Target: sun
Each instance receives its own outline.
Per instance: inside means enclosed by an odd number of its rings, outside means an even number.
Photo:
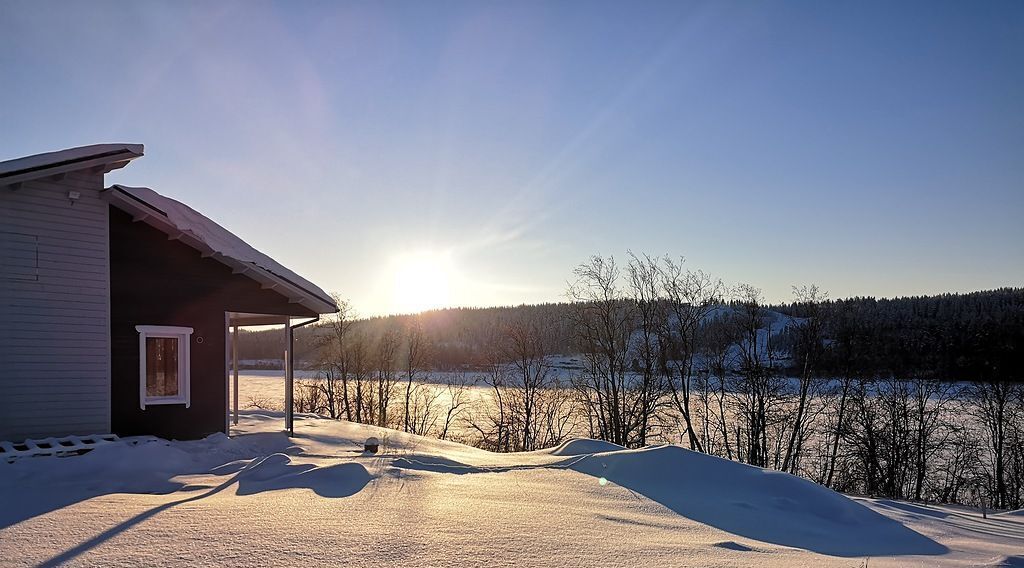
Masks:
[[[452,261],[447,255],[426,250],[397,257],[394,262],[394,282],[392,308],[395,313],[411,313],[450,306],[450,289],[453,272]]]

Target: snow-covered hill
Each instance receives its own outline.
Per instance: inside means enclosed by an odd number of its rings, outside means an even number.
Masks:
[[[466,446],[355,424],[303,416],[298,422],[295,439],[280,434],[280,416],[251,413],[244,416],[236,437],[214,436],[194,443],[148,440],[100,448],[80,457],[30,459],[0,466],[0,565],[318,565],[746,566],[862,566],[908,565],[1019,566],[1024,559],[1024,518],[1014,514],[991,515],[987,520],[967,509],[848,498],[805,480],[665,445],[630,451],[595,440],[574,440],[553,449],[521,454],[494,454]],[[382,440],[382,452],[364,455],[361,444],[371,434]]]

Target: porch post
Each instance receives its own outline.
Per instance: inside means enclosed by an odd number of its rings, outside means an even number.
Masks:
[[[293,396],[294,360],[293,353],[293,332],[289,318],[285,323],[285,342],[286,346],[285,353],[285,426],[290,436],[294,435]]]
[[[234,325],[232,332],[231,348],[232,354],[233,382],[233,408],[234,424],[238,426],[239,418],[239,378],[238,355],[238,326]]]

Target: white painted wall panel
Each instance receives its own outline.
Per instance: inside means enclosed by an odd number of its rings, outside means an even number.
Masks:
[[[110,431],[108,204],[99,197],[103,182],[101,173],[77,172],[58,180],[53,178],[23,183],[17,190],[0,186],[0,440],[17,440],[55,435],[103,433]],[[68,190],[82,194],[73,204],[68,198]]]

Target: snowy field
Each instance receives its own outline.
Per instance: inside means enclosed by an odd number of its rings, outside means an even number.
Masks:
[[[283,435],[281,414],[247,411],[233,439],[219,434],[193,443],[150,440],[101,447],[81,457],[27,459],[0,465],[0,563],[6,566],[198,566],[337,565],[360,566],[843,566],[1024,566],[1024,514],[997,514],[985,519],[972,510],[848,498],[805,480],[667,446],[630,450],[591,440],[574,440],[555,449],[523,454],[494,454],[461,445],[355,424],[303,416],[296,421],[296,438]],[[361,453],[361,443],[372,434],[385,444],[377,456]]]
[[[269,404],[275,409],[282,409],[284,405],[284,372],[280,370],[252,369],[240,369],[239,374],[239,407],[243,409],[252,407],[250,401],[255,400]],[[444,385],[448,383],[463,384],[470,390],[490,392],[490,388],[484,381],[487,375],[477,372],[456,373],[436,371],[419,374],[416,383]],[[567,384],[571,375],[580,371],[563,366],[552,368],[551,377],[557,377]],[[317,371],[295,370],[295,381],[316,381]],[[404,388],[404,381],[399,377],[396,390]]]
[[[270,370],[241,370],[239,376],[239,408],[243,410],[263,409],[280,410],[284,408],[285,387],[283,371]],[[457,375],[453,373],[433,372],[423,374],[423,380],[416,380],[413,384],[432,387],[441,391],[445,390],[444,381],[464,382],[466,390],[470,394],[469,399],[475,402],[492,400],[490,388],[482,383],[482,376],[469,374]],[[295,370],[295,379],[297,386],[300,381],[318,382],[315,371],[305,371]],[[398,380],[392,402],[399,405],[405,386],[405,380]],[[437,405],[442,406],[448,401],[440,400]],[[232,396],[233,383],[228,388]],[[481,382],[473,383],[478,377]],[[252,403],[259,402],[258,406]]]
[[[267,408],[279,410],[284,408],[284,372],[280,370],[239,370],[239,409],[253,408],[251,401],[259,402]],[[316,373],[312,371],[295,370],[295,380],[312,380]],[[229,395],[233,397],[233,382],[229,381]]]

